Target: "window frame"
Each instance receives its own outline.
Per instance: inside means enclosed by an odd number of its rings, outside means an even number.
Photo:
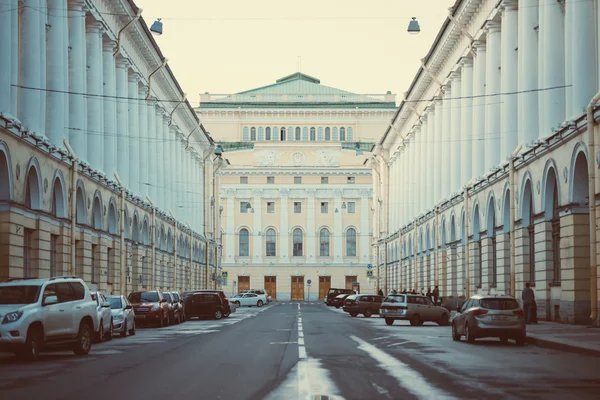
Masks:
[[[303,255],[303,236],[304,234],[300,228],[295,228],[292,234],[292,245],[293,251],[292,256],[295,257],[302,257]],[[296,239],[298,239],[296,233],[299,233],[299,241]]]
[[[268,228],[266,232],[265,233],[265,251],[266,257],[276,257],[277,255],[277,234],[274,228]]]
[[[241,257],[249,257],[250,255],[250,234],[248,229],[244,227],[245,228],[241,228],[238,232],[238,256]],[[243,247],[241,246],[244,246],[244,253],[247,253],[242,255],[242,251]],[[243,243],[242,241],[245,237],[247,240]],[[244,234],[241,232],[245,232]]]
[[[294,201],[293,204],[293,212],[296,214],[301,214],[302,212],[302,202],[300,201]],[[298,206],[298,210],[297,208],[296,206]]]
[[[326,228],[321,228],[319,232],[319,257],[331,257],[331,235],[330,231]]]
[[[322,214],[326,214],[330,213],[328,212],[329,208],[328,209],[329,203],[328,201],[321,201],[320,204],[320,213]],[[325,210],[325,212],[322,211]]]

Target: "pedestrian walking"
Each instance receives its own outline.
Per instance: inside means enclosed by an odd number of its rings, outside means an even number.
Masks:
[[[535,296],[533,290],[528,282],[527,282],[522,292],[522,296],[523,306],[525,314],[526,320],[526,324],[531,324],[532,320],[534,309]]]
[[[427,290],[426,294],[426,298],[427,297],[431,299],[433,298],[433,295],[430,286]]]
[[[433,296],[434,302],[437,306],[438,305],[439,295],[439,287],[436,285],[433,291]]]
[[[383,296],[384,295],[382,289],[379,289],[379,293],[378,291],[379,296]]]

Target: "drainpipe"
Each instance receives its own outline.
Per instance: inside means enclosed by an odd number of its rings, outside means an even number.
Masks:
[[[146,195],[146,198],[150,204],[152,208],[151,227],[150,231],[151,235],[151,242],[152,248],[151,252],[152,256],[152,276],[150,288],[155,288],[156,282],[155,275],[156,277],[156,257],[155,228],[156,212],[156,208],[150,197]]]
[[[510,196],[509,200],[510,204],[510,295],[516,298],[516,272],[515,249],[516,242],[515,233],[516,200],[515,199],[516,194],[515,179],[515,160],[522,148],[522,144],[519,144],[512,154],[509,161],[509,178]]]
[[[192,259],[193,255],[192,248],[193,250],[193,236],[192,231],[193,233],[191,226],[186,222],[187,227],[190,231],[189,235],[190,241],[189,239],[190,244],[189,253],[189,266],[190,274],[191,274],[193,263]],[[184,284],[186,284],[188,279],[184,279]],[[187,290],[187,287],[183,288],[183,289]],[[185,274],[186,276],[187,278],[187,274]]]
[[[589,202],[590,234],[590,286],[591,318],[592,324],[597,324],[598,312],[598,284],[597,280],[598,276],[597,271],[597,235],[596,230],[597,212],[595,195],[596,191],[596,157],[594,128],[595,130],[594,109],[595,105],[600,101],[600,91],[591,100],[587,108],[587,130],[589,137],[589,147],[590,149],[588,158],[589,182]]]
[[[75,229],[76,225],[76,187],[77,175],[78,159],[75,153],[72,149],[66,137],[63,142],[67,150],[72,158],[71,177],[71,205],[70,209],[71,229],[71,260],[70,275],[75,277],[76,269],[75,271],[76,259]]]
[[[470,256],[468,235],[469,229],[469,220],[470,222],[468,204],[469,206],[468,195],[469,197],[468,191],[470,184],[465,187],[464,197],[465,219],[465,234],[464,232],[465,240],[465,261],[466,265],[465,269],[466,273],[465,282],[465,296],[467,300],[470,296],[470,269],[469,260]]]
[[[169,209],[169,212],[171,216],[174,220],[174,243],[173,252],[174,258],[173,279],[173,290],[176,290],[177,274],[177,256],[178,258],[177,251],[177,221],[174,216],[172,212]]]
[[[120,187],[120,209],[119,211],[120,215],[119,222],[120,244],[120,292],[122,295],[126,295],[127,287],[126,264],[126,247],[124,234],[125,218],[125,188],[120,179],[116,171],[114,171],[114,175]]]

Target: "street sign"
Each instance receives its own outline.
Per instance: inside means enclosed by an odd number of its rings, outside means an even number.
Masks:
[[[312,282],[310,279],[308,280],[307,281],[307,285],[309,285],[310,286]]]
[[[221,276],[223,278],[227,278],[228,276],[228,271],[222,271]]]
[[[367,271],[367,277],[373,277],[373,271]]]
[[[373,267],[373,265],[372,264],[368,264],[367,267],[368,269],[372,269]]]

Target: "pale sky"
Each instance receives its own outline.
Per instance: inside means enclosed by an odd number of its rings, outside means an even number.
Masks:
[[[398,103],[412,81],[420,65],[420,59],[426,55],[448,13],[448,8],[454,4],[454,0],[308,0],[293,2],[282,0],[217,0],[209,1],[179,0],[137,0],[136,4],[143,9],[143,16],[149,27],[156,18],[163,18],[163,35],[155,37],[170,66],[192,105],[198,105],[199,93],[234,93],[274,83],[275,79],[298,71],[298,56],[301,56],[301,71],[321,80],[321,84],[357,93],[370,94],[382,94],[389,90],[396,94]],[[406,30],[412,16],[417,17],[421,27],[420,35],[409,35]]]

